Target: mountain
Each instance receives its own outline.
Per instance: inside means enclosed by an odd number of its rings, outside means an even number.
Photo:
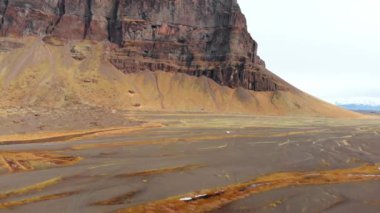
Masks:
[[[251,37],[247,30],[245,17],[241,12],[236,0],[42,0],[0,0],[0,97],[0,107],[28,106],[35,107],[58,107],[83,104],[87,105],[114,108],[140,110],[248,113],[268,115],[301,115],[347,117],[359,117],[359,114],[344,110],[316,99],[300,91],[266,69],[265,63],[257,54],[258,45]]]
[[[380,112],[380,105],[373,105],[357,104],[340,104],[337,106],[339,106],[346,109],[356,111],[369,111]]]
[[[332,101],[336,105],[343,108],[350,110],[357,111],[372,111],[377,112],[375,111],[380,111],[380,98],[379,98],[375,96],[371,97],[363,96],[359,96],[357,97],[352,97],[338,98]]]

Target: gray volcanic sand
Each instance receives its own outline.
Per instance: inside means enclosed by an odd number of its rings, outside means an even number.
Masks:
[[[260,176],[277,172],[314,171],[356,167],[368,163],[380,163],[380,119],[353,120],[318,118],[272,117],[262,117],[241,115],[148,113],[118,112],[111,113],[100,110],[96,112],[83,111],[83,117],[72,125],[65,115],[74,115],[69,112],[61,112],[63,120],[49,119],[49,113],[36,116],[41,122],[27,122],[24,117],[29,113],[20,115],[16,114],[0,117],[7,125],[2,125],[0,129],[3,135],[18,132],[34,132],[38,131],[37,127],[43,123],[45,130],[60,130],[93,128],[91,116],[98,114],[97,125],[106,127],[136,125],[146,122],[157,122],[165,125],[160,128],[152,128],[121,135],[108,135],[69,141],[28,144],[0,145],[0,151],[36,151],[53,150],[66,155],[83,157],[82,161],[75,165],[16,173],[0,172],[0,193],[34,184],[58,177],[64,177],[63,181],[39,191],[4,199],[0,199],[0,203],[45,195],[67,192],[76,192],[72,195],[67,197],[22,205],[3,210],[9,212],[91,212],[110,212],[132,206],[194,191],[248,181]],[[215,212],[369,212],[377,212],[380,207],[380,182],[367,182],[283,188],[254,195],[227,205]],[[196,165],[201,167],[185,170],[143,175],[127,175],[148,170],[187,166]],[[128,194],[132,194],[111,205],[95,205],[95,203]],[[24,120],[22,121],[12,125],[12,120]],[[100,145],[85,148],[89,144]],[[120,143],[114,146],[101,146],[115,144]]]

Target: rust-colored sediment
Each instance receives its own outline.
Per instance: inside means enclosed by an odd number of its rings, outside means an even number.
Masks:
[[[77,140],[109,135],[114,135],[125,134],[146,129],[163,127],[162,123],[146,123],[138,126],[122,127],[109,128],[101,129],[83,130],[77,131],[53,132],[46,132],[26,134],[14,135],[8,135],[0,136],[0,145],[28,144],[39,143],[59,142]]]
[[[195,193],[180,196],[172,197],[166,199],[140,205],[130,208],[117,211],[119,213],[128,213],[151,212],[159,213],[176,212],[190,212],[195,213],[212,211],[222,207],[230,203],[247,197],[251,195],[275,189],[293,186],[331,184],[355,182],[376,180],[380,180],[380,170],[379,165],[366,165],[356,168],[332,170],[328,171],[306,172],[276,173],[257,178],[257,179],[243,183],[231,185],[216,189],[208,189]],[[179,200],[184,197],[192,198],[189,202]],[[196,195],[201,195],[197,199]]]
[[[167,173],[180,172],[182,172],[197,169],[203,167],[200,165],[187,165],[183,166],[175,167],[156,169],[143,171],[139,172],[129,173],[125,174],[117,175],[117,177],[134,177],[145,176],[149,176]]]
[[[133,191],[120,195],[107,200],[101,201],[96,202],[91,204],[92,205],[102,206],[119,205],[123,204],[127,202],[135,196],[141,192],[141,190],[135,190],[137,191]]]
[[[197,169],[203,167],[200,165],[187,165],[183,166],[173,167],[148,170],[138,172],[122,174],[115,176],[119,178],[140,177],[145,177],[162,174],[166,173],[183,172]],[[111,205],[118,205],[126,203],[136,195],[142,191],[140,190],[135,190],[137,191],[133,191],[117,196],[110,199],[99,201],[91,204],[94,205],[100,205],[104,206]]]
[[[48,152],[0,152],[0,167],[6,169],[10,172],[30,171],[33,170],[43,168],[59,166],[66,166],[74,164],[80,161],[82,158],[78,157],[62,155]]]
[[[16,201],[12,201],[1,203],[0,204],[0,209],[4,209],[14,207],[28,204],[33,203],[45,201],[58,199],[70,196],[79,193],[76,191],[72,191],[74,192],[69,192],[59,193],[41,196],[33,197],[28,198]]]
[[[49,180],[38,183],[32,185],[17,189],[6,191],[8,192],[0,193],[0,200],[3,199],[16,196],[23,195],[36,191],[39,191],[44,189],[50,186],[55,185],[61,182],[62,180],[61,176],[56,178],[50,179]]]

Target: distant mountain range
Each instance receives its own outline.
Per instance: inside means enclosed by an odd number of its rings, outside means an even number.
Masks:
[[[343,108],[355,111],[373,111],[380,112],[380,105],[374,105],[358,104],[336,104],[339,106]]]
[[[330,103],[333,103],[338,106],[349,110],[356,111],[371,111],[380,112],[380,97],[370,97],[365,96],[361,97],[349,97],[341,98],[333,100],[330,100]]]

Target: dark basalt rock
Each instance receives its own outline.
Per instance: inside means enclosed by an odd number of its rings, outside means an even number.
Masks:
[[[93,0],[0,0],[0,30],[2,36],[23,36],[27,35],[59,37],[63,39],[88,39],[102,41],[106,40],[115,44],[109,55],[110,62],[117,68],[126,73],[132,73],[146,70],[155,71],[179,72],[197,76],[205,76],[212,79],[220,84],[234,88],[241,87],[252,90],[263,91],[288,90],[288,84],[265,69],[265,64],[257,55],[257,44],[251,37],[247,31],[246,20],[241,12],[236,0]]]
[[[112,8],[109,17],[105,17],[107,18],[107,20],[108,40],[121,46],[123,41],[123,27],[122,23],[119,19],[119,12],[120,0],[112,0]]]

